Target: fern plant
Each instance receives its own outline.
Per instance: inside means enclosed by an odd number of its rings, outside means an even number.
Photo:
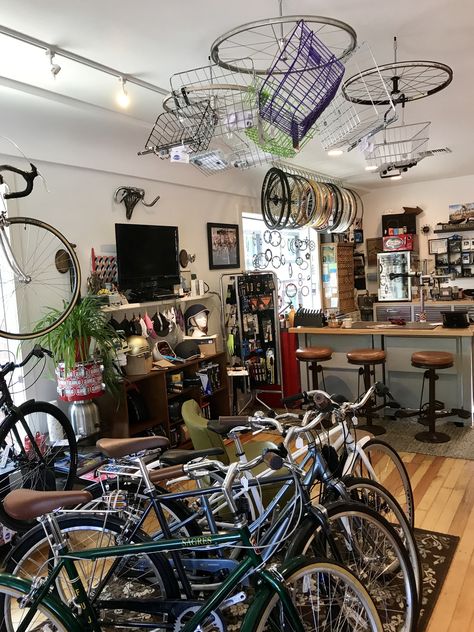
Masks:
[[[55,364],[64,363],[66,374],[70,372],[76,363],[98,360],[104,365],[104,383],[109,391],[116,392],[119,379],[113,365],[118,337],[115,330],[109,323],[105,314],[101,309],[103,303],[101,297],[94,295],[88,295],[77,303],[66,319],[57,327],[39,339],[41,345],[51,350]],[[37,324],[38,329],[43,328],[56,321],[62,311],[52,308]]]

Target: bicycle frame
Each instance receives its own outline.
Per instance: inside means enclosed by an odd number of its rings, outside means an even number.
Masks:
[[[44,583],[37,587],[28,582],[31,587],[27,600],[30,610],[17,628],[15,632],[26,632],[36,612],[37,607],[48,594],[55,589],[55,583],[64,568],[74,590],[76,597],[75,603],[81,611],[75,616],[88,632],[101,632],[101,624],[96,615],[75,565],[74,560],[97,560],[113,557],[118,558],[163,552],[169,552],[213,546],[235,545],[240,541],[247,549],[247,555],[208,600],[204,601],[199,609],[183,627],[181,632],[193,632],[232,592],[251,571],[255,572],[261,581],[276,592],[291,623],[295,632],[304,632],[303,624],[280,575],[276,572],[264,569],[264,562],[260,554],[251,546],[249,527],[245,525],[228,534],[203,536],[181,539],[160,540],[146,543],[116,546],[104,549],[99,548],[70,553],[65,545],[59,552],[58,561]],[[150,614],[162,614],[168,612],[165,606],[177,608],[182,604],[182,612],[191,605],[188,599],[170,601],[153,599],[147,601],[142,599],[127,601],[127,610]],[[113,600],[98,601],[98,607],[110,610],[124,608],[124,602],[118,599]],[[246,632],[247,628],[244,621],[241,631]],[[11,576],[3,576],[7,584]],[[69,613],[66,606],[63,608]]]

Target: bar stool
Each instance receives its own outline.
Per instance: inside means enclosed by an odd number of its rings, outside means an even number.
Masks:
[[[437,409],[443,408],[443,404],[436,401],[435,388],[435,384],[439,377],[435,370],[445,369],[452,367],[454,363],[454,355],[448,352],[434,351],[419,351],[412,354],[411,359],[412,366],[418,368],[425,369],[422,386],[420,401],[420,414],[419,419],[421,424],[425,420],[428,426],[428,430],[416,434],[415,437],[418,441],[429,443],[441,443],[450,441],[450,436],[445,433],[436,431],[435,426],[437,418],[446,416],[446,413],[442,412],[437,416]],[[427,408],[422,403],[425,379],[428,379],[429,389],[429,396]]]
[[[298,348],[296,351],[296,357],[298,361],[310,363],[308,368],[311,370],[312,376],[312,388],[317,390],[319,387],[319,383],[318,374],[321,373],[322,381],[324,390],[326,390],[323,367],[320,363],[331,359],[333,351],[330,347],[307,347],[305,348]]]
[[[359,365],[359,383],[360,381],[360,376],[363,376],[364,386],[366,392],[371,386],[373,376],[375,382],[375,365],[384,365],[386,358],[386,352],[381,349],[369,349],[356,349],[348,352],[346,355],[349,364]],[[386,429],[382,426],[373,423],[374,413],[385,405],[375,407],[373,400],[371,405],[370,401],[363,411],[367,423],[364,425],[358,425],[358,428],[368,431],[375,435],[380,435],[386,433]],[[358,387],[358,396],[361,390]]]

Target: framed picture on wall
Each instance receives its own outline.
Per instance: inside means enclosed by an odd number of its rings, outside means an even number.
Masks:
[[[239,226],[232,224],[207,223],[208,252],[209,256],[209,269],[223,269],[240,268]]]
[[[428,240],[429,250],[429,254],[444,254],[448,253],[448,238],[439,238],[437,239],[432,239]]]

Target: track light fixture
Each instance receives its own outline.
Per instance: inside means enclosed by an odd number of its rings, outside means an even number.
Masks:
[[[117,96],[117,102],[119,106],[125,109],[129,106],[130,102],[130,98],[127,91],[126,86],[126,80],[123,76],[119,76],[119,81],[121,85],[120,91]]]
[[[61,67],[58,63],[54,63],[55,53],[52,49],[46,49],[45,53],[49,57],[50,65],[50,71],[53,77],[53,79],[56,79],[56,77],[59,73],[61,71]]]

